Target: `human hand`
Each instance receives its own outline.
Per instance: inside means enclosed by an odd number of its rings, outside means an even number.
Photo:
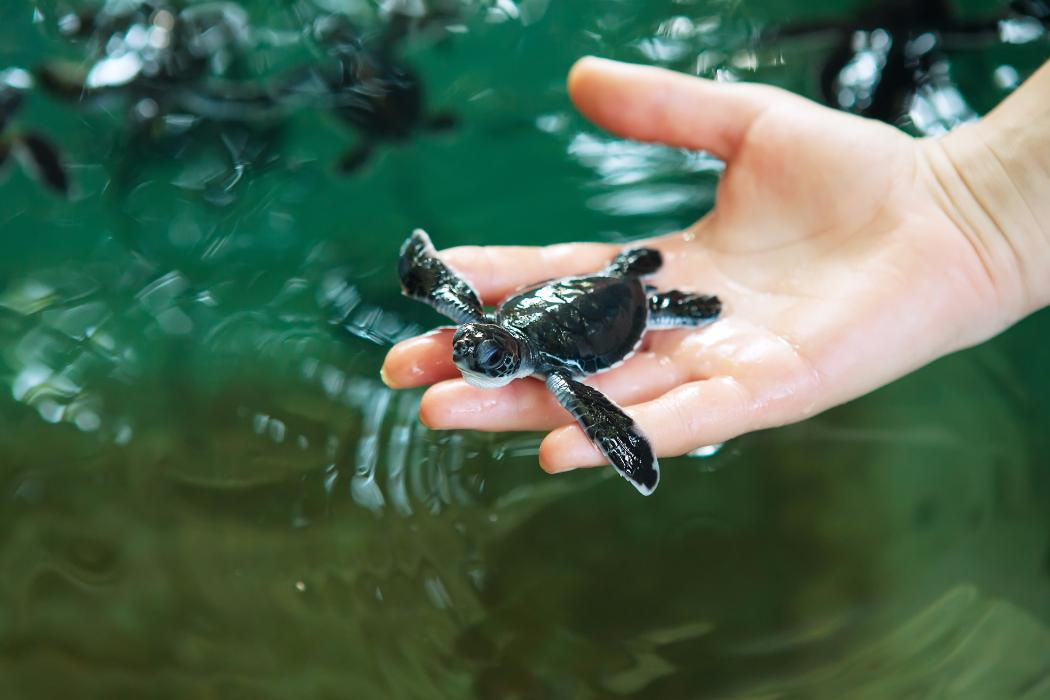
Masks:
[[[677,455],[751,431],[797,421],[870,391],[942,355],[987,339],[1034,306],[1005,251],[1010,245],[960,215],[955,186],[937,143],[914,139],[889,126],[833,111],[768,85],[715,83],[662,70],[588,58],[576,64],[569,76],[569,93],[581,112],[602,127],[628,138],[708,151],[727,162],[712,212],[681,233],[631,244],[660,248],[666,264],[651,281],[656,287],[718,294],[727,308],[720,320],[702,329],[649,332],[639,352],[617,368],[586,380],[625,408],[648,435],[658,456]],[[421,420],[433,428],[497,431],[554,429],[541,444],[540,463],[550,473],[606,462],[539,381],[521,380],[496,390],[467,386],[451,361],[451,331],[442,330],[403,342],[390,350],[382,370],[385,381],[396,388],[435,384],[422,396]],[[444,251],[442,259],[475,285],[485,304],[494,304],[521,286],[555,277],[593,272],[609,262],[619,246],[581,243],[545,247],[466,247]]]

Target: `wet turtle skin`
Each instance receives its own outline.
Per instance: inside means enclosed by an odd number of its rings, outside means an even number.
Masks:
[[[498,323],[518,330],[529,339],[538,356],[538,371],[545,373],[553,369],[564,370],[575,376],[592,374],[609,368],[622,361],[635,350],[646,328],[648,313],[645,288],[637,277],[589,276],[546,283],[521,292],[505,301],[497,313]]]

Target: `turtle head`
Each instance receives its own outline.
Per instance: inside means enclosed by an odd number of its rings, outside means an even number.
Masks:
[[[531,366],[527,361],[527,353],[523,341],[500,325],[489,323],[468,323],[459,327],[454,335],[452,348],[453,360],[469,384],[485,388],[501,387],[516,378],[531,375]]]

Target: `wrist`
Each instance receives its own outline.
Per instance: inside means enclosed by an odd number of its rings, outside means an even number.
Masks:
[[[1050,67],[1049,63],[997,109],[982,120],[960,127],[943,137],[922,142],[942,206],[978,254],[997,292],[1004,321],[1007,325],[1050,303],[1050,117]]]

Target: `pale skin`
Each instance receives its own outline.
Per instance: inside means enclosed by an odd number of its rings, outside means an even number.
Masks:
[[[713,211],[682,232],[633,244],[657,247],[664,253],[665,266],[651,282],[659,287],[719,294],[727,307],[721,319],[703,329],[648,332],[639,351],[621,366],[586,380],[625,408],[649,437],[658,456],[678,455],[752,431],[796,422],[873,390],[941,356],[988,339],[1026,315],[1050,303],[1050,62],[992,113],[937,140],[913,139],[890,126],[837,112],[767,85],[717,83],[658,69],[587,58],[574,65],[568,80],[570,97],[581,112],[599,126],[626,138],[706,151],[727,162]],[[451,331],[441,330],[397,344],[383,363],[383,380],[397,388],[431,385],[421,400],[420,417],[431,428],[494,431],[551,430],[540,446],[540,465],[550,473],[607,463],[538,380],[524,379],[495,390],[467,386],[451,361]],[[620,247],[606,244],[575,243],[543,247],[465,247],[445,250],[440,257],[475,285],[486,304],[495,304],[520,287],[554,277],[595,272],[609,262]]]

